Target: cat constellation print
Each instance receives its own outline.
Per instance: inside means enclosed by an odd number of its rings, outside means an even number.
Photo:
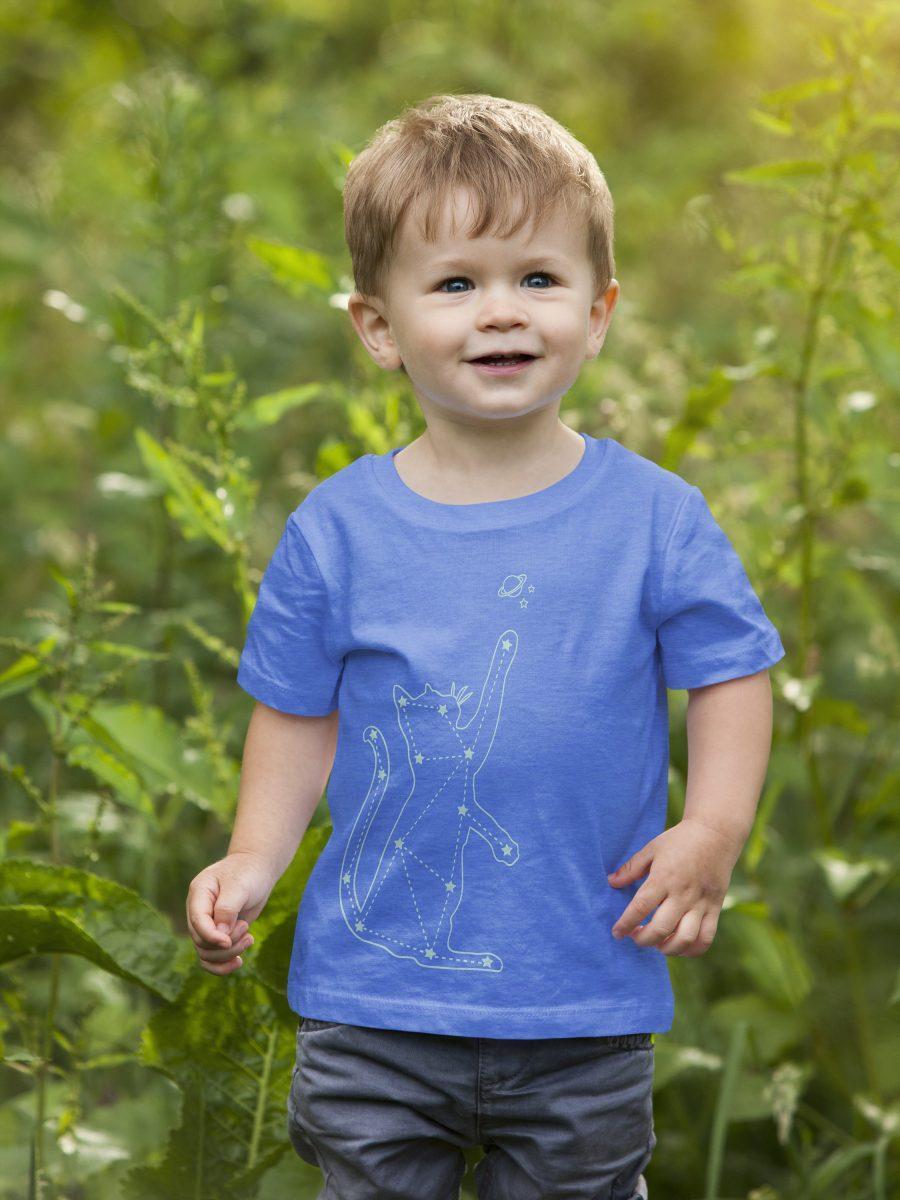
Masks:
[[[428,684],[415,696],[396,683],[393,687],[394,704],[413,778],[412,787],[379,854],[376,871],[367,887],[360,867],[362,852],[391,779],[387,741],[378,726],[368,725],[362,735],[374,754],[373,774],[365,801],[357,816],[343,855],[340,880],[340,905],[347,926],[357,938],[424,967],[495,972],[503,970],[503,958],[489,949],[458,948],[452,944],[453,918],[463,899],[464,850],[472,832],[485,840],[496,861],[509,868],[519,860],[519,846],[507,830],[476,800],[475,777],[489,755],[500,720],[505,683],[517,651],[518,635],[508,628],[497,639],[476,712],[463,724],[462,706],[473,693],[467,688],[442,692]]]

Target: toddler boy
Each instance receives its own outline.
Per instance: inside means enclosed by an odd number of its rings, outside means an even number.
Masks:
[[[365,455],[317,485],[290,516],[264,575],[239,666],[238,683],[258,701],[247,735],[238,812],[228,855],[193,881],[187,917],[204,968],[221,975],[240,966],[246,931],[291,860],[326,784],[333,831],[310,876],[298,914],[287,994],[300,1019],[287,1127],[299,1155],[322,1168],[327,1200],[448,1200],[459,1195],[466,1146],[484,1145],[475,1180],[481,1200],[630,1200],[647,1194],[643,1173],[656,1143],[652,1120],[653,1033],[670,1030],[674,1010],[666,955],[701,955],[710,946],[733,868],[751,826],[772,740],[769,668],[785,654],[736,554],[698,488],[611,439],[573,431],[559,420],[560,401],[602,346],[620,290],[613,276],[613,202],[599,166],[583,145],[536,107],[484,95],[435,96],[385,125],[348,169],[344,219],[357,288],[347,304],[356,333],[381,368],[406,372],[428,428],[408,446]],[[667,830],[668,688],[688,689],[689,775],[684,819]]]

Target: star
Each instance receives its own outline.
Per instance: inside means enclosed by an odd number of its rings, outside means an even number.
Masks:
[[[527,599],[523,598],[520,601],[520,607],[525,608],[527,608],[528,604],[528,603]]]
[[[423,755],[420,753],[415,754],[415,762],[418,764],[422,764],[424,761]]]
[[[446,890],[451,893],[455,890],[455,882],[450,881],[445,884]]]
[[[509,639],[505,639],[502,643],[503,650],[509,650],[511,647],[511,643]]]
[[[428,947],[425,952],[425,957],[430,959],[435,957],[435,953],[434,948]]]
[[[349,871],[342,876],[342,879],[345,884],[349,884],[351,879]]]
[[[528,589],[530,593],[535,591],[535,589],[534,585],[530,585]]]
[[[447,713],[447,704],[441,704],[438,709],[440,715],[445,716]]]
[[[382,767],[378,772],[378,778],[383,781],[387,776],[386,772]]]
[[[464,753],[464,757],[468,759],[473,759],[474,752],[471,748],[467,748]]]
[[[468,811],[467,805],[463,804],[458,807],[458,813],[461,815],[466,815]]]
[[[502,851],[504,855],[509,855],[512,851],[512,847],[507,843],[502,847]]]
[[[400,707],[405,707],[407,704],[407,698],[404,696],[400,696],[398,703]]]
[[[483,957],[481,965],[488,967],[493,966],[493,961],[490,955]]]
[[[377,740],[377,734],[374,729],[369,732],[369,740],[373,742]]]
[[[404,839],[401,837],[396,839],[394,843],[397,848],[404,848]]]
[[[358,919],[355,924],[355,929],[358,931],[363,931],[365,927],[363,923]]]

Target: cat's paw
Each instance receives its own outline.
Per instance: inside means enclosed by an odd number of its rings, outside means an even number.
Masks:
[[[518,844],[511,839],[505,839],[504,841],[492,844],[493,855],[497,861],[505,863],[507,865],[511,865],[518,861],[519,855],[519,849]]]

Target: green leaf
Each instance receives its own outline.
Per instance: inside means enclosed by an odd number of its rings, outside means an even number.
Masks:
[[[41,810],[46,808],[42,793],[34,782],[23,764],[13,763],[4,751],[0,751],[0,771],[16,782],[32,802]]]
[[[224,665],[234,669],[238,668],[240,657],[240,651],[226,643],[220,638],[207,630],[193,619],[184,615],[175,614],[169,618],[171,624],[175,624],[181,627],[191,636],[219,659]]]
[[[727,182],[750,186],[792,189],[795,182],[823,175],[826,166],[818,160],[783,160],[769,162],[741,169],[726,172],[724,177]]]
[[[866,115],[863,122],[865,127],[877,129],[900,130],[900,112],[892,111],[885,111]]]
[[[280,994],[262,986],[244,966],[224,979],[199,971],[189,980],[177,1002],[155,1013],[142,1035],[140,1059],[144,1066],[160,1071],[177,1085],[183,1098],[181,1125],[172,1132],[160,1162],[134,1168],[121,1181],[121,1195],[129,1200],[170,1200],[174,1197],[189,1197],[193,1200],[250,1200],[257,1195],[260,1178],[291,1149],[285,1130],[285,1102],[295,1064],[297,1021]]]
[[[830,1193],[840,1180],[854,1172],[854,1179],[856,1175],[855,1169],[859,1163],[872,1157],[872,1146],[866,1142],[836,1149],[824,1162],[819,1164],[808,1175],[808,1196],[822,1196]],[[850,1184],[849,1177],[846,1182]]]
[[[99,745],[85,741],[74,745],[67,753],[66,760],[70,765],[90,772],[96,779],[112,788],[120,801],[128,807],[155,819],[156,813],[152,798],[143,787],[138,775],[112,753]]]
[[[816,77],[765,93],[761,97],[762,102],[774,106],[790,106],[826,94],[831,94],[842,91],[847,86],[848,80],[846,76],[833,76]]]
[[[155,791],[166,789],[181,794],[200,807],[214,811],[224,823],[232,816],[239,778],[240,766],[232,760],[213,762],[205,748],[187,745],[182,724],[169,718],[157,707],[134,702],[130,703],[96,703],[84,726],[99,744],[104,745],[129,766]],[[224,784],[218,780],[223,773],[225,777]]]
[[[175,408],[192,409],[197,406],[197,394],[190,386],[170,384],[157,375],[149,371],[132,367],[126,371],[126,382],[137,391],[149,396],[155,400],[164,399]]]
[[[298,907],[310,874],[333,829],[328,822],[310,825],[290,866],[276,884],[262,913],[252,925],[256,945],[242,967],[224,980],[198,974],[189,979],[176,1004],[154,1016],[142,1038],[141,1063],[161,1071],[178,1085],[184,1098],[182,1125],[172,1133],[162,1163],[132,1171],[122,1187],[129,1200],[162,1200],[183,1195],[211,1198],[256,1197],[258,1181],[290,1146],[284,1135],[284,1109],[296,1059],[297,1017],[286,1004],[285,989]]]
[[[668,470],[674,470],[685,454],[689,452],[698,435],[711,427],[719,411],[730,399],[733,393],[733,383],[722,369],[714,368],[705,382],[690,388],[680,417],[667,433],[659,463]]]
[[[843,700],[823,694],[818,694],[813,700],[809,715],[809,721],[816,728],[835,726],[846,730],[855,735],[864,736],[869,732],[869,723],[853,701]]]
[[[835,850],[818,850],[813,852],[813,856],[821,868],[830,891],[839,902],[844,903],[856,894],[864,885],[874,878],[885,878],[890,874],[891,866],[887,859],[873,856],[853,860],[847,855]]]
[[[115,643],[104,640],[102,641],[92,641],[87,643],[90,649],[100,653],[139,660],[165,661],[169,655],[163,652],[155,651],[122,643]]]
[[[48,568],[48,572],[51,576],[64,592],[71,607],[77,600],[76,590],[71,580],[62,573],[56,566],[51,564]]]
[[[206,537],[230,554],[236,551],[220,501],[206,488],[187,465],[176,458],[143,429],[139,428],[134,435],[147,470],[168,488],[166,500],[171,515],[178,521],[186,538],[191,539]]]
[[[709,1018],[712,1025],[720,1029],[724,1035],[740,1020],[746,1021],[749,1029],[749,1037],[758,1058],[767,1063],[775,1062],[791,1046],[802,1042],[808,1032],[802,1014],[778,1004],[755,992],[747,992],[741,994],[728,996],[711,1003],[709,1007]]]
[[[4,671],[0,675],[0,700],[19,693],[33,687],[46,673],[46,667],[33,654],[25,654],[15,661]],[[57,642],[56,636],[49,636],[37,644],[35,648],[39,653],[48,655]],[[33,641],[28,643],[34,645]]]
[[[330,398],[333,389],[330,384],[314,382],[307,384],[285,389],[256,398],[236,417],[235,426],[242,428],[257,428],[274,424],[288,411],[316,400]]]
[[[78,954],[112,973],[139,985],[167,1000],[175,1000],[195,960],[196,952],[190,940],[175,937],[163,917],[134,891],[113,881],[75,868],[13,858],[0,863],[0,964],[30,955],[55,952]]]
[[[796,1007],[803,1003],[812,986],[812,973],[800,948],[790,934],[774,925],[767,915],[756,912],[749,906],[741,905],[729,910],[727,918],[720,925],[736,958],[754,981],[759,991],[779,1006]]]
[[[751,110],[749,116],[754,123],[779,136],[785,137],[793,135],[794,131],[793,124],[788,120],[779,118],[760,110]]]
[[[293,295],[299,298],[309,297],[311,293],[332,294],[337,286],[327,259],[313,250],[277,243],[256,237],[247,239],[247,246],[256,257],[268,267],[273,277]]]

